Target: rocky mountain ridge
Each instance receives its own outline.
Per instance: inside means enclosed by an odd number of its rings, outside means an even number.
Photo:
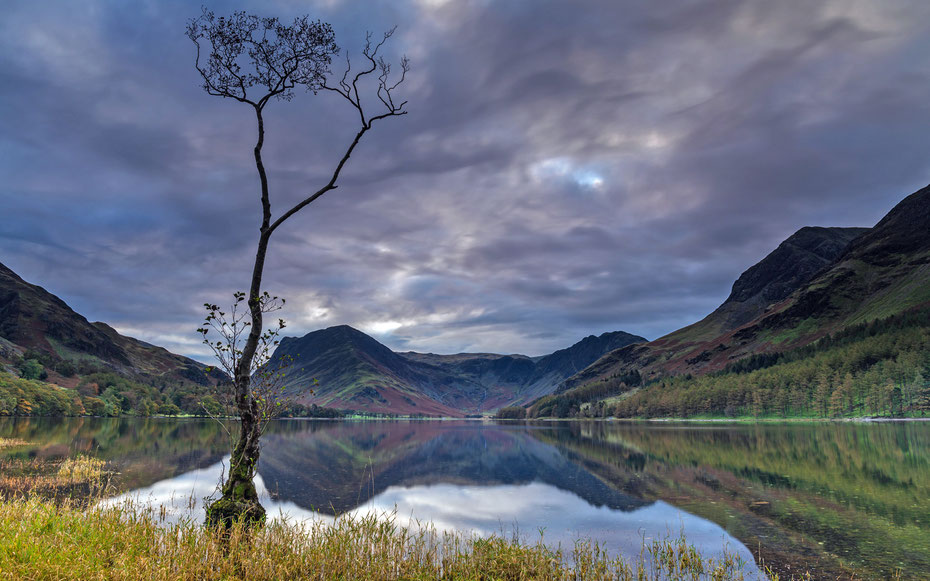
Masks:
[[[720,307],[703,320],[650,342],[628,346],[606,354],[586,369],[564,381],[559,392],[636,371],[646,380],[668,375],[701,374],[720,370],[745,357],[797,348],[851,325],[884,318],[930,304],[930,190],[929,186],[905,198],[872,228],[802,228],[761,261],[749,269],[737,280],[729,297]]]

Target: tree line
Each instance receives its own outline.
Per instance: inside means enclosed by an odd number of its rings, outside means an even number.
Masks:
[[[662,378],[643,385],[630,377],[613,377],[539,399],[528,408],[530,417],[669,417],[724,416],[841,418],[873,416],[892,417],[930,415],[930,307],[907,312],[881,320],[853,325],[803,347],[778,353],[757,354],[732,363],[721,371],[697,377],[686,375]]]
[[[100,416],[111,417],[128,416],[145,417],[157,415],[182,415],[224,417],[234,414],[232,407],[224,401],[215,387],[190,383],[176,383],[165,381],[158,385],[150,385],[131,380],[112,372],[95,372],[80,378],[78,385],[73,390],[38,380],[38,374],[34,377],[23,374],[20,378],[10,373],[0,372],[0,416]],[[340,418],[350,411],[288,401],[281,406],[279,417]]]

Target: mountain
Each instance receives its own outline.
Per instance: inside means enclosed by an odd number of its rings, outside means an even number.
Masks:
[[[301,338],[283,338],[271,360],[292,362],[282,370],[287,393],[302,402],[332,407],[378,412],[456,416],[493,410],[506,405],[523,404],[551,392],[563,380],[591,363],[608,351],[633,342],[643,342],[644,338],[622,332],[606,333],[598,337],[590,336],[570,347],[540,358],[531,358],[524,355],[472,354],[439,355],[410,352],[396,353],[369,336],[351,327],[343,325],[312,332]]]
[[[868,228],[838,228],[804,227],[788,238],[761,261],[744,272],[733,285],[731,293],[724,303],[702,322],[715,321],[717,332],[723,332],[737,328],[763,314],[768,307],[784,299],[807,283],[836,260],[853,239],[866,232]]]
[[[28,283],[4,265],[0,263],[0,339],[5,340],[5,352],[39,352],[46,360],[80,362],[86,367],[114,372],[144,383],[191,382],[203,385],[216,382],[219,376],[207,377],[203,364],[133,338],[121,335],[108,325],[98,322],[92,323],[74,311],[62,300],[41,287]]]
[[[367,335],[348,326],[338,326],[308,334],[301,338],[284,338],[275,350],[274,360],[286,358],[294,363],[285,369],[286,391],[298,401],[338,408],[390,413],[453,416],[484,412],[513,404],[524,404],[550,392],[562,381],[612,349],[634,342],[643,342],[644,338],[620,332],[588,337],[568,348],[543,357],[533,358],[521,355],[471,354],[443,355],[394,352]],[[197,384],[205,387],[222,379],[217,372],[207,375],[203,364],[122,334],[102,322],[92,323],[71,309],[64,301],[40,287],[29,283],[0,263],[0,363],[11,363],[19,354],[40,359],[52,382],[71,388],[80,386],[82,376],[100,371],[113,372],[143,384],[162,388],[167,384]],[[57,374],[63,363],[78,369],[78,376]],[[195,405],[191,397],[185,397],[186,404]],[[155,399],[171,398],[171,393]],[[82,397],[99,395],[96,391]]]
[[[369,336],[349,326],[343,325],[312,332],[301,338],[283,338],[273,354],[272,361],[291,361],[281,372],[285,375],[286,393],[300,401],[312,402],[322,406],[380,412],[435,415],[463,415],[459,408],[472,408],[481,387],[447,374],[435,367],[411,361],[395,353]]]
[[[727,300],[705,319],[651,342],[626,347],[608,353],[582,372],[568,379],[559,389],[564,391],[625,374],[635,369],[646,379],[688,374],[699,375],[722,370],[728,365],[745,358],[797,349],[838,331],[930,305],[930,190],[930,185],[904,199],[871,229],[825,228],[803,228],[788,239],[764,259],[741,275]]]
[[[569,347],[542,357],[532,358],[522,355],[471,354],[467,353],[451,355],[421,354],[412,352],[400,353],[407,359],[440,367],[451,374],[465,378],[487,387],[489,404],[483,409],[493,409],[505,405],[526,403],[549,393],[564,380],[584,369],[604,354],[627,345],[645,342],[645,338],[621,331],[587,337]]]

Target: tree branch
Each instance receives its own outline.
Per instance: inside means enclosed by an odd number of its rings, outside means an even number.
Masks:
[[[362,52],[372,66],[356,73],[350,84],[347,80],[351,70],[351,63],[346,53],[347,67],[342,77],[338,82],[338,87],[325,84],[320,88],[338,94],[356,108],[360,115],[361,127],[339,161],[330,179],[324,186],[305,198],[275,220],[268,229],[269,234],[278,228],[283,222],[326,193],[338,187],[337,182],[342,170],[366,132],[371,129],[374,122],[394,116],[407,115],[405,108],[407,100],[395,105],[392,92],[403,83],[409,68],[409,60],[406,56],[401,59],[402,74],[397,82],[390,84],[390,65],[382,59],[376,58],[379,50],[395,31],[396,27],[385,33],[383,39],[372,48],[371,41],[371,33],[366,34],[366,45]],[[381,72],[378,77],[376,95],[386,109],[382,114],[366,117],[359,95],[358,82],[380,68]]]
[[[272,232],[285,221],[300,210],[320,197],[327,192],[337,188],[336,182],[343,168],[349,159],[352,153],[364,134],[369,130],[370,126],[366,124],[356,135],[337,165],[328,183],[324,186],[297,204],[278,218],[268,229],[269,234]]]

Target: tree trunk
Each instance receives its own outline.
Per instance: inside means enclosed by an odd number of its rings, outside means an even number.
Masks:
[[[238,440],[232,452],[228,478],[222,488],[222,496],[207,507],[207,525],[229,528],[234,522],[241,521],[247,525],[262,524],[265,519],[265,510],[260,503],[253,480],[259,457],[260,450],[259,446],[260,424],[259,419],[256,415],[257,407],[253,399],[250,413],[243,413],[240,409],[241,427]]]
[[[207,525],[228,527],[239,519],[249,525],[264,523],[265,510],[260,503],[253,480],[260,455],[259,439],[261,432],[261,420],[259,406],[252,393],[251,386],[252,364],[261,335],[263,322],[261,285],[265,258],[271,233],[270,222],[271,215],[267,179],[261,156],[264,132],[261,108],[256,106],[258,129],[258,139],[254,149],[255,161],[261,184],[263,217],[248,298],[251,318],[250,331],[235,371],[235,391],[237,408],[241,423],[239,437],[231,456],[229,475],[222,489],[222,496],[207,508]]]
[[[268,243],[268,235],[263,231],[259,241],[250,294],[249,304],[252,324],[235,375],[235,394],[240,423],[239,437],[232,451],[228,478],[222,488],[222,496],[207,508],[207,524],[229,526],[237,520],[243,520],[249,524],[263,523],[265,519],[265,510],[260,504],[253,480],[260,455],[259,439],[261,431],[261,420],[259,406],[251,392],[251,366],[260,337],[263,322],[260,289],[263,266]]]

